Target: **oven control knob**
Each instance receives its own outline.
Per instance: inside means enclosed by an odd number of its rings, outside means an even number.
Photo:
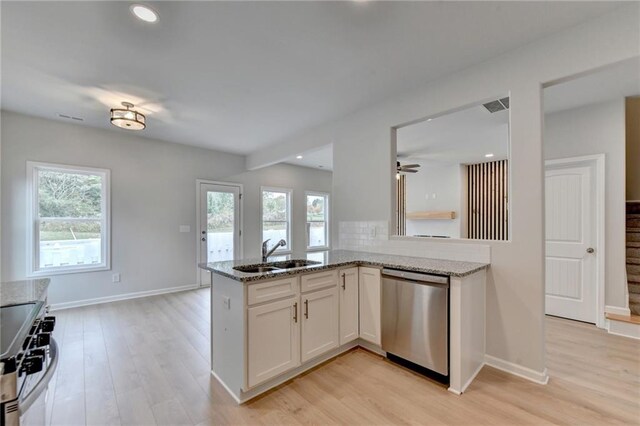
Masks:
[[[33,337],[31,345],[32,348],[35,348],[49,345],[50,343],[51,334],[49,333],[40,333]]]
[[[28,356],[36,356],[40,357],[44,360],[46,357],[46,350],[43,348],[40,348],[36,349],[32,349],[28,354]]]
[[[51,332],[54,330],[55,324],[55,317],[44,317],[46,318],[42,320],[39,325],[39,331],[42,332]],[[53,319],[48,319],[48,318],[52,318]]]
[[[21,369],[21,373],[25,373],[28,375],[36,373],[42,371],[43,367],[43,357],[39,356],[30,356],[32,355],[26,357],[22,363]]]

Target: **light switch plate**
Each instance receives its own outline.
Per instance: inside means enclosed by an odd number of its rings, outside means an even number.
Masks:
[[[118,283],[122,280],[121,279],[120,273],[116,273],[112,275],[112,282],[114,283]]]

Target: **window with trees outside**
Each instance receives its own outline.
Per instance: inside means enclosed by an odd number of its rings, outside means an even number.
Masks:
[[[28,162],[27,166],[30,207],[28,214],[29,225],[30,275],[47,275],[110,269],[110,217],[109,196],[110,170],[52,164]]]
[[[290,234],[291,230],[291,190],[279,188],[262,188],[261,203],[262,233],[262,241],[270,239],[269,248],[282,239],[286,241],[286,245],[282,247],[278,248],[277,252],[291,252],[291,246]]]
[[[306,221],[307,249],[313,249],[328,248],[329,244],[329,194],[321,193],[306,192]]]

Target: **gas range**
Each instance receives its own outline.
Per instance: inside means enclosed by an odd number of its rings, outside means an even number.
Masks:
[[[28,285],[27,282],[0,284],[3,295],[10,296],[1,300],[18,303],[0,306],[0,426],[12,426],[31,423],[27,419],[34,417],[35,410],[28,410],[33,406],[43,402],[47,396],[47,386],[55,370],[58,360],[56,343],[51,334],[55,326],[55,317],[47,315],[48,309],[46,305],[46,285],[42,294],[25,293],[15,297],[18,293],[7,291],[14,287],[24,293],[23,285]],[[24,301],[31,297],[42,300]],[[39,280],[37,284],[41,285],[43,280]],[[37,423],[43,423],[40,418]]]

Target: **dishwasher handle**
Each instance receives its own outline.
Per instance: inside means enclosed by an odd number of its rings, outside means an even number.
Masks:
[[[405,280],[414,282],[418,283],[431,284],[436,284],[448,287],[449,281],[449,277],[445,276],[436,275],[392,269],[382,268],[382,277],[390,277],[394,278],[398,280]]]

